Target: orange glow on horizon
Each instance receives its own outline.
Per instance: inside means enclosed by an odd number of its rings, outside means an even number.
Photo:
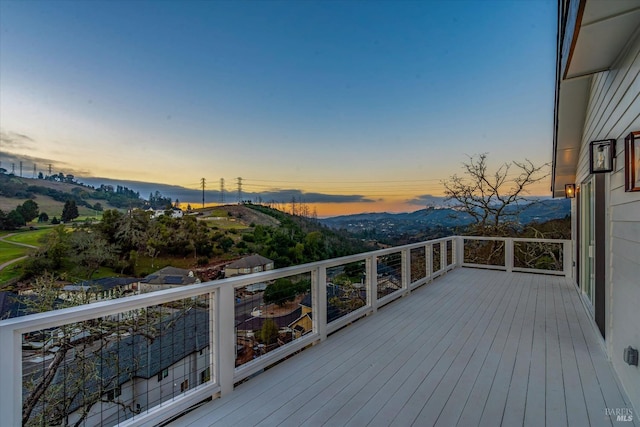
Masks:
[[[386,212],[392,213],[411,212],[425,207],[423,206],[418,206],[399,201],[376,201],[378,202],[330,203],[305,203],[309,216],[316,214],[319,218],[363,213]],[[202,203],[180,202],[179,207],[185,211],[189,204],[193,210],[202,209]],[[291,213],[291,207],[290,203],[283,203],[270,206],[286,213]],[[224,204],[218,203],[205,203],[203,208],[214,208],[220,206],[234,205],[234,203],[228,203]]]

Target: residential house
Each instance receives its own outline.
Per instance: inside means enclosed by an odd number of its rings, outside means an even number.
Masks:
[[[60,296],[62,299],[80,301],[87,303],[124,296],[135,292],[134,288],[139,279],[135,278],[112,277],[83,281],[76,284],[65,285]]]
[[[0,319],[7,319],[16,317],[28,314],[28,309],[24,302],[22,301],[20,296],[16,293],[7,291],[2,291],[4,292],[0,292]]]
[[[636,410],[640,410],[640,368],[632,360],[640,346],[640,189],[639,142],[635,141],[635,159],[630,156],[631,134],[640,131],[640,1],[561,0],[558,39],[552,181],[552,189],[554,197],[572,196],[572,225],[575,260],[574,275],[579,292],[601,336],[614,369]]]
[[[348,313],[353,309],[359,308],[360,304],[364,305],[364,301],[366,301],[366,291],[355,288],[346,291],[339,285],[331,283],[327,283],[327,322],[330,323]],[[312,299],[310,292],[300,301],[301,315],[287,326],[294,331],[296,338],[300,337],[305,334],[311,331],[313,326]]]
[[[174,207],[169,209],[156,209],[150,208],[146,211],[150,213],[152,219],[156,219],[160,217],[165,215],[170,214],[171,218],[181,218],[184,216],[184,212],[178,208]]]
[[[193,308],[177,313],[154,326],[155,334],[151,337],[141,333],[128,336],[116,341],[102,352],[91,355],[94,360],[86,365],[96,369],[101,374],[97,377],[89,375],[82,383],[85,390],[74,401],[71,406],[67,424],[74,425],[89,407],[84,423],[85,426],[113,425],[135,414],[173,398],[209,380],[210,370],[208,354],[209,324],[208,311],[197,308]],[[79,382],[71,375],[57,377],[61,381],[65,380],[65,387],[53,388],[72,393]],[[67,363],[75,363],[74,359],[69,359]],[[83,403],[82,399],[93,399]],[[77,372],[70,368],[68,372]]]
[[[198,283],[200,283],[199,279],[195,277],[193,271],[169,266],[161,269],[147,276],[138,282],[137,287],[141,293],[166,289]]]
[[[236,261],[230,264],[225,267],[225,276],[230,277],[238,275],[248,274],[271,270],[274,268],[274,262],[267,258],[257,254],[255,254]]]

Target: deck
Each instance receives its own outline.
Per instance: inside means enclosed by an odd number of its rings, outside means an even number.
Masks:
[[[632,407],[616,379],[593,326],[571,281],[563,277],[459,268],[383,308],[376,313],[337,332],[324,341],[236,387],[233,393],[205,404],[173,421],[170,426],[340,426],[498,426],[585,426],[638,425],[636,412],[632,422],[619,422],[606,411]]]

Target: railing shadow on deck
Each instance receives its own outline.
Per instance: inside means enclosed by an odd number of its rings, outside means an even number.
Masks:
[[[205,399],[230,394],[238,382],[245,380],[361,318],[373,314],[381,307],[457,267],[474,267],[562,275],[571,275],[571,246],[568,240],[527,239],[453,236],[445,238],[264,272],[106,301],[0,321],[0,365],[1,371],[0,405],[6,425],[74,424],[81,420],[87,425],[153,425],[173,417]],[[276,292],[266,292],[269,287],[280,289],[281,296]]]

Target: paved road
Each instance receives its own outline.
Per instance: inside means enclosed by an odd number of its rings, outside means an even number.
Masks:
[[[0,241],[11,244],[19,246],[26,247],[34,249],[36,249],[39,247],[31,245],[22,243],[15,242],[7,240],[5,239],[7,238],[16,234],[17,233],[11,233],[4,236],[0,237]],[[18,262],[27,258],[29,256],[23,256],[6,262],[2,264],[0,264],[0,271],[12,264]]]
[[[0,264],[0,271],[12,264],[23,260],[29,257],[27,256],[21,256],[23,257],[16,258],[7,262]]]

